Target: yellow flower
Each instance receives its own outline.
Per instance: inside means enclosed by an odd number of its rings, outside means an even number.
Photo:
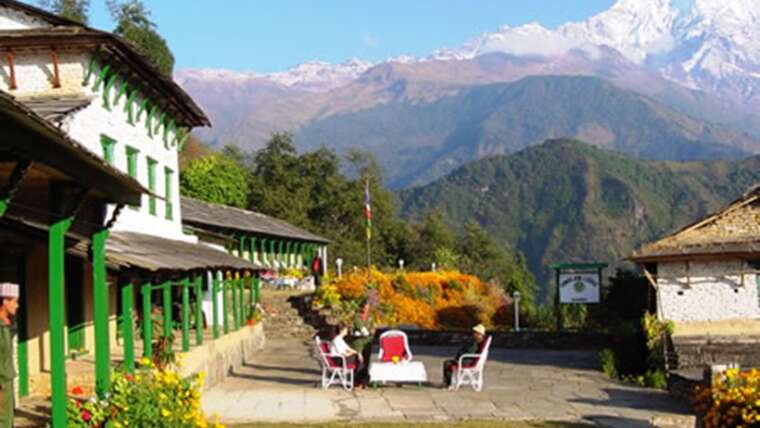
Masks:
[[[161,408],[161,414],[163,417],[167,417],[171,415],[171,412],[168,410],[164,408]]]

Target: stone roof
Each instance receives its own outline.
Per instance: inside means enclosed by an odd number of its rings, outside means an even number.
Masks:
[[[4,7],[8,7],[17,11],[30,15],[55,26],[83,26],[80,23],[57,15],[49,12],[43,9],[38,8],[16,0],[0,0],[0,6]]]
[[[53,47],[76,47],[90,49],[102,59],[104,58],[121,64],[120,72],[128,72],[129,80],[138,82],[144,93],[156,101],[166,105],[161,106],[175,116],[180,124],[187,126],[211,126],[210,121],[202,110],[195,102],[171,77],[163,74],[134,48],[132,44],[113,34],[79,25],[67,25],[48,28],[18,29],[14,30],[0,30],[0,46],[15,49],[31,48],[46,49]],[[0,7],[4,1],[0,0]]]
[[[699,255],[733,255],[760,254],[760,186],[755,186],[749,190],[741,197],[716,212],[669,235],[657,241],[643,246],[631,256],[632,260],[642,262],[665,258]]]
[[[216,270],[232,269],[237,270],[251,270],[262,269],[261,265],[250,262],[204,245],[169,239],[133,232],[116,231],[111,233],[107,241],[106,256],[109,265],[121,268],[137,268],[153,272],[166,271]]]
[[[93,101],[87,97],[77,96],[66,96],[64,97],[44,97],[24,98],[19,100],[37,114],[43,118],[51,122],[58,123],[62,121],[67,115],[77,111],[89,105]]]
[[[328,243],[328,240],[284,221],[257,212],[205,202],[192,198],[182,197],[181,202],[183,223],[202,229],[222,229],[244,233],[264,235],[280,238],[294,239],[318,243]]]
[[[3,132],[0,136],[0,151],[7,151],[17,156],[47,165],[65,174],[81,183],[88,184],[114,202],[126,204],[139,203],[142,193],[150,193],[139,182],[111,166],[102,159],[71,138],[62,131],[7,93],[0,91],[0,120],[3,124]],[[35,140],[35,144],[27,144],[31,137]]]

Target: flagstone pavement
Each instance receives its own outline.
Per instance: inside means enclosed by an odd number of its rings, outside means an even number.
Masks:
[[[317,387],[320,376],[317,363],[311,356],[310,341],[286,336],[278,339],[276,331],[270,331],[266,348],[222,383],[205,392],[202,405],[209,414],[217,413],[227,423],[263,421],[272,422],[317,422],[339,420],[424,420],[431,421],[464,419],[543,420],[586,421],[600,426],[617,427],[677,427],[694,426],[694,421],[684,406],[674,401],[664,392],[638,388],[609,381],[597,368],[595,353],[584,351],[550,351],[493,349],[485,370],[487,383],[480,394],[468,388],[453,393],[440,388],[442,376],[440,369],[442,361],[456,350],[449,348],[413,347],[415,360],[423,361],[427,370],[430,385],[394,385],[347,392],[335,386],[326,391]]]

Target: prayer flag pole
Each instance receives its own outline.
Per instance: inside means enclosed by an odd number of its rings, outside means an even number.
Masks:
[[[372,223],[371,202],[371,198],[369,184],[369,177],[367,177],[365,181],[365,209],[366,231],[366,245],[367,257],[368,279],[370,275],[371,263],[371,249]]]

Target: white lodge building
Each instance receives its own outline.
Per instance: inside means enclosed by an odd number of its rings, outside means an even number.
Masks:
[[[760,187],[754,187],[741,197],[724,208],[658,241],[644,246],[630,258],[642,267],[657,293],[658,318],[668,320],[675,322],[675,336],[743,336],[760,335]]]
[[[232,360],[241,365],[246,353],[253,352],[263,336],[261,325],[248,326],[245,321],[253,316],[259,294],[257,275],[263,267],[258,262],[267,251],[284,257],[286,249],[295,252],[295,241],[275,250],[274,239],[284,238],[267,230],[255,231],[268,239],[268,247],[253,247],[253,231],[238,232],[238,258],[199,242],[195,236],[183,234],[179,185],[178,155],[193,127],[211,125],[203,112],[169,76],[163,76],[125,41],[107,32],[98,31],[13,0],[0,0],[0,99],[17,104],[31,121],[54,127],[82,153],[91,152],[100,158],[92,161],[119,176],[108,164],[138,181],[121,176],[134,188],[147,189],[138,206],[98,205],[70,202],[75,207],[58,214],[56,206],[45,212],[29,211],[29,198],[47,201],[59,182],[53,181],[49,190],[21,186],[4,216],[0,211],[0,232],[12,231],[13,241],[0,233],[0,280],[17,282],[22,286],[16,352],[19,396],[52,396],[52,427],[66,427],[66,380],[77,377],[73,384],[89,386],[102,398],[110,389],[110,366],[118,362],[131,371],[138,356],[152,357],[152,346],[159,337],[175,337],[175,349],[186,354],[185,370],[209,372],[209,383],[228,374]],[[38,239],[53,232],[34,216],[44,215],[58,222],[70,217],[69,228],[64,230],[62,263],[53,263],[46,240]],[[103,183],[79,183],[75,193],[83,200]],[[3,131],[14,124],[0,122],[0,149],[6,151],[15,146],[3,140]],[[153,312],[161,313],[164,331],[152,331]],[[108,201],[135,201],[138,195],[117,195]],[[174,304],[182,307],[180,320],[172,314]],[[9,170],[8,159],[0,159],[0,171]],[[206,300],[213,318],[202,312]],[[220,228],[234,228],[235,224],[216,224]],[[202,323],[203,317],[214,320],[209,326]],[[28,144],[42,144],[31,138]],[[246,248],[250,257],[243,260]]]
[[[144,195],[141,206],[125,209],[119,216],[112,230],[134,231],[174,239],[193,240],[190,236],[183,236],[179,198],[178,152],[193,127],[211,125],[203,112],[171,79],[160,74],[121,40],[109,34],[64,22],[58,18],[23,12],[14,2],[0,1],[0,44],[4,61],[0,89],[7,92],[56,125],[74,139],[150,189],[155,195]]]

